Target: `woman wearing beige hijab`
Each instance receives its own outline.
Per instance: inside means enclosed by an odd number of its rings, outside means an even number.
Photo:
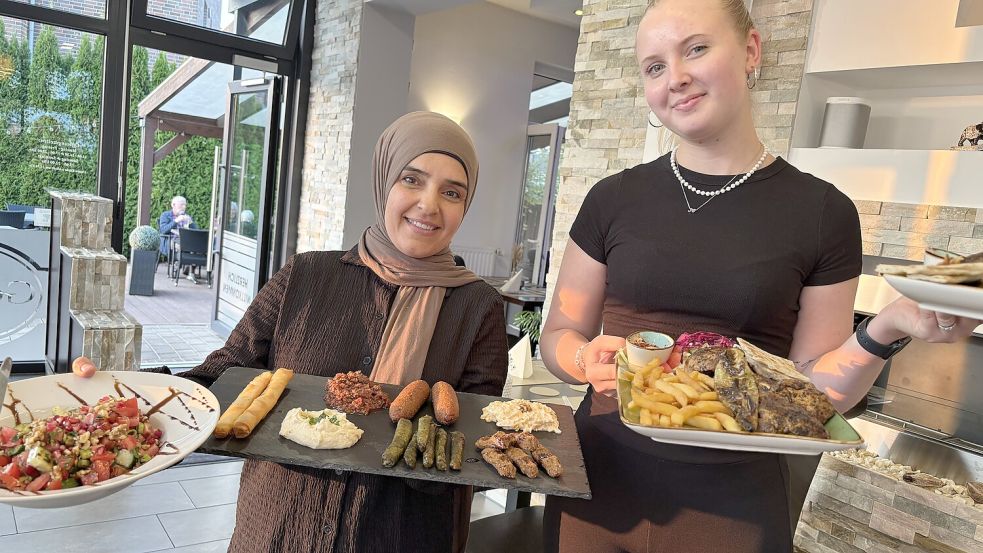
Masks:
[[[465,268],[456,266],[448,247],[475,195],[478,167],[474,146],[464,130],[445,116],[417,111],[400,118],[382,134],[372,161],[377,223],[365,231],[358,246],[346,252],[311,252],[295,255],[258,294],[223,348],[212,353],[203,364],[184,374],[208,386],[229,366],[290,367],[296,372],[328,377],[358,369],[375,380],[399,385],[421,378],[432,384],[442,379],[461,391],[495,395],[501,394],[508,365],[503,304],[498,292]],[[242,470],[236,522],[230,552],[462,552],[467,537],[472,489],[350,472],[321,470],[248,459]]]

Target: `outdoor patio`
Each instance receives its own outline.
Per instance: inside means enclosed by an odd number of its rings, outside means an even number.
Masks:
[[[182,277],[175,286],[174,280],[167,277],[165,263],[161,263],[156,271],[153,296],[140,296],[125,294],[125,309],[144,326],[141,356],[141,366],[146,368],[166,365],[172,368],[189,368],[201,363],[207,355],[224,344],[225,340],[212,330],[209,323],[215,298],[215,287],[209,288],[203,278],[196,284]]]

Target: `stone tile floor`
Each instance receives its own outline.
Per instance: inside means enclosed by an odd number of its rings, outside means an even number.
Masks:
[[[69,508],[37,510],[0,505],[0,551],[15,551],[25,553],[56,551],[60,553],[145,553],[161,551],[188,553],[209,553],[226,551],[235,525],[235,511],[242,460],[222,460],[217,462],[190,464],[183,463],[142,480],[123,491],[92,503]],[[504,512],[504,490],[492,490],[475,495],[472,511],[472,520]],[[534,496],[533,502],[541,504],[541,499]]]
[[[200,364],[208,354],[224,345],[225,340],[211,329],[208,324],[186,324],[168,325],[146,325],[143,329],[143,340],[141,354],[141,367],[146,368],[167,365],[172,368],[188,368]]]

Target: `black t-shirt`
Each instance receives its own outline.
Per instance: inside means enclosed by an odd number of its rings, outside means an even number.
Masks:
[[[829,285],[858,277],[862,268],[861,232],[857,210],[849,198],[830,184],[795,168],[780,158],[756,172],[742,185],[713,199],[696,213],[688,213],[681,185],[672,172],[668,155],[601,180],[590,190],[571,229],[570,237],[590,256],[608,267],[603,319],[604,333],[624,336],[636,330],[651,329],[675,336],[688,331],[710,331],[733,337],[740,336],[776,355],[788,356],[798,314],[800,293],[804,286]],[[699,174],[680,167],[684,179],[701,190],[716,190],[733,177]],[[696,208],[708,199],[686,190],[691,205]]]

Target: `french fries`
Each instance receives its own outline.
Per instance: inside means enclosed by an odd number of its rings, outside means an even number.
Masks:
[[[714,386],[713,378],[695,371],[689,372],[679,367],[670,373],[663,373],[660,364],[638,368],[632,377],[628,407],[639,409],[639,423],[644,426],[671,428],[686,427],[718,431],[741,432],[742,428],[733,417],[731,410],[720,401]]]

